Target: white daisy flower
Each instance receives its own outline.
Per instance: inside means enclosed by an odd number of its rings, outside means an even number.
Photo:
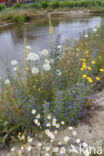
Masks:
[[[17,69],[17,67],[15,67],[14,66],[13,71],[16,71]]]
[[[77,134],[75,130],[71,133],[75,136],[77,135],[75,134]]]
[[[48,146],[44,149],[47,151],[51,150],[50,149],[50,147]]]
[[[40,118],[40,114],[39,114],[35,117],[39,119]]]
[[[32,111],[32,114],[35,114],[36,112],[36,110],[34,108]]]
[[[32,138],[28,137],[28,142],[32,142]]]
[[[86,33],[84,37],[87,38],[88,38],[88,35]]]
[[[66,123],[63,121],[61,121],[61,125],[64,125]]]
[[[73,127],[68,127],[69,130],[73,130]]]
[[[61,70],[57,69],[59,70],[56,71],[58,76],[60,76],[62,74]]]
[[[51,115],[48,115],[47,118],[48,119],[50,120],[51,119]]]
[[[58,122],[56,125],[56,128],[59,128],[60,126],[60,124]]]
[[[35,124],[38,124],[38,120],[36,118],[34,121]]]
[[[80,144],[78,143],[80,143],[80,139],[76,139],[76,143]]]
[[[47,123],[46,126],[49,127],[52,125],[49,123]]]
[[[63,147],[61,147],[60,150],[60,154],[65,154],[66,153],[66,149]]]
[[[15,147],[13,147],[12,149],[11,147],[11,152],[15,151]]]
[[[64,136],[64,141],[67,143],[69,141],[69,137],[67,135],[65,138]]]
[[[41,147],[42,145],[42,143],[38,143],[38,147]]]

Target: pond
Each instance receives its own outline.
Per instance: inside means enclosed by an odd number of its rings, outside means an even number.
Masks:
[[[1,26],[0,31],[0,58],[6,62],[10,62],[13,59],[19,59],[19,57],[22,61],[24,54],[24,39],[26,36],[28,45],[32,46],[32,51],[37,52],[45,48],[45,49],[49,49],[49,26],[48,19],[42,19],[35,21],[31,21],[30,23],[26,23],[23,25],[19,25],[13,24],[15,25],[9,25],[2,28]],[[93,29],[96,25],[100,25],[101,21],[104,18],[95,16],[93,17],[77,19],[54,19],[52,20],[53,30],[53,40],[58,32],[59,33],[60,33],[62,37],[62,42],[66,40],[64,39],[69,39],[68,44],[72,46],[75,40],[80,38],[83,34],[83,33]],[[3,64],[1,63],[1,59],[0,62],[0,75],[5,76],[5,68]]]

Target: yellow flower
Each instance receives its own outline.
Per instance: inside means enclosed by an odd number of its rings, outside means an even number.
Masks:
[[[88,70],[91,70],[91,67],[88,66]]]
[[[22,133],[20,132],[18,133],[19,137]]]
[[[83,79],[84,78],[88,77],[86,75],[82,75]]]
[[[91,61],[92,64],[95,64],[95,61]]]
[[[88,54],[89,53],[88,49],[86,52],[85,50],[85,54]]]
[[[80,70],[85,70],[82,68],[80,68]]]
[[[82,66],[84,68],[86,68],[86,63],[84,62]]]
[[[87,80],[91,83],[94,81],[89,77],[87,77]]]
[[[98,56],[99,60],[101,57],[102,56]]]
[[[85,59],[81,59],[85,62],[87,60]]]
[[[37,89],[40,91],[40,88]]]
[[[104,70],[104,69],[99,69],[102,73]]]
[[[100,78],[98,77],[96,77],[96,80],[100,80]]]

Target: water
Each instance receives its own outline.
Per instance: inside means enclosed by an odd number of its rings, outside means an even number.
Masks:
[[[23,25],[11,25],[0,28],[0,56],[4,61],[9,63],[11,60],[15,59],[19,59],[19,58],[23,60],[24,52],[24,39],[26,36],[28,45],[32,46],[32,50],[33,52],[37,52],[41,50],[42,49],[49,49],[49,28],[48,19],[40,19],[42,20],[33,21],[30,23],[26,23]],[[83,32],[87,32],[90,28],[92,30],[95,26],[100,24],[102,19],[101,17],[90,17],[91,18],[71,19],[58,19],[52,20],[53,28],[54,29],[53,34],[53,38],[55,38],[56,34],[59,33],[61,34],[62,38],[62,42],[66,40],[64,39],[70,39],[69,42],[70,45],[72,45],[75,40],[80,38],[82,36]],[[0,75],[5,76],[5,68],[1,62],[1,59],[0,61]]]

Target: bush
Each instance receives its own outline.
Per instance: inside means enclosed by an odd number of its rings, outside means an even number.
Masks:
[[[2,4],[0,4],[0,11],[1,11],[6,8],[6,6]]]
[[[59,7],[59,1],[54,1],[50,3],[50,8],[51,6],[54,10],[55,9]]]
[[[27,22],[27,19],[25,15],[18,15],[20,16],[13,17],[13,19],[12,20],[17,23],[19,24],[23,24],[26,20]]]
[[[14,10],[15,9],[21,8],[21,4],[18,2],[19,3],[15,3],[13,6]]]
[[[42,1],[41,6],[41,7],[45,9],[45,7],[46,9],[49,5],[47,1]]]

